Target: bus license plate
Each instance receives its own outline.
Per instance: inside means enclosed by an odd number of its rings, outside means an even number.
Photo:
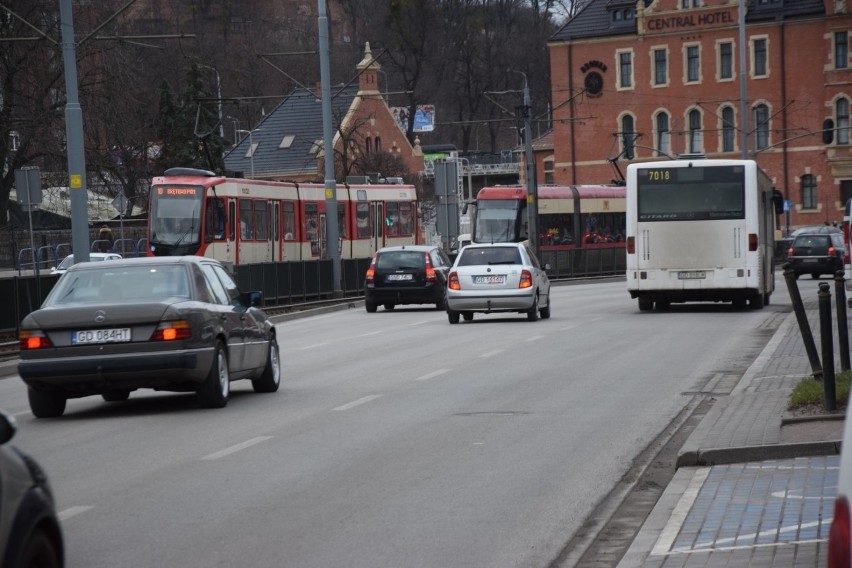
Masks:
[[[503,284],[505,283],[505,275],[484,275],[482,276],[474,276],[473,280],[475,284],[484,284],[488,285]]]
[[[679,271],[678,274],[678,279],[706,279],[706,271]]]
[[[131,338],[131,332],[130,328],[124,328],[120,329],[104,329],[76,331],[72,333],[72,344],[93,344],[102,343],[125,342],[129,342]]]

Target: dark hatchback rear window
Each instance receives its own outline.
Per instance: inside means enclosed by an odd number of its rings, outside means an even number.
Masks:
[[[387,251],[379,254],[376,261],[376,268],[382,270],[412,270],[425,268],[425,256],[423,252],[417,251]]]
[[[832,244],[830,235],[826,234],[820,235],[805,235],[794,238],[793,249],[813,249],[826,251]]]
[[[518,247],[491,247],[489,248],[468,248],[463,251],[461,257],[458,262],[458,266],[490,265],[501,264],[521,264],[522,260]]]

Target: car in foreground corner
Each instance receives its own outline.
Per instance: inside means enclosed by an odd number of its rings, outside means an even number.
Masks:
[[[91,252],[89,255],[89,262],[94,262],[114,260],[118,260],[123,258],[121,254],[115,253],[109,253]],[[69,254],[55,267],[51,270],[51,274],[64,274],[74,263],[74,258],[73,254]]]
[[[274,326],[261,308],[261,292],[241,292],[222,264],[216,260],[195,256],[176,257],[146,257],[73,265],[51,291],[40,308],[28,314],[21,323],[18,373],[27,386],[30,408],[37,418],[62,416],[68,399],[100,394],[107,401],[125,401],[132,391],[143,388],[195,393],[201,406],[215,408],[227,405],[231,380],[250,379],[256,392],[276,392],[280,383],[279,350]]]
[[[61,568],[64,564],[64,545],[62,531],[57,517],[54,497],[46,475],[35,459],[9,443],[16,431],[16,424],[12,417],[0,411],[0,566],[7,568]]]
[[[526,314],[529,321],[549,318],[551,313],[550,282],[546,273],[546,267],[542,267],[533,251],[523,243],[501,243],[497,244],[471,244],[462,249],[449,272],[447,287],[447,309],[448,319],[451,324],[457,324],[462,316],[465,321],[472,321],[475,312],[486,313],[513,312]]]
[[[365,276],[365,307],[367,312],[372,313],[376,312],[379,305],[383,305],[385,310],[391,310],[401,304],[435,304],[437,310],[444,310],[446,275],[451,264],[449,257],[439,246],[419,245],[404,245],[381,248],[374,254]]]

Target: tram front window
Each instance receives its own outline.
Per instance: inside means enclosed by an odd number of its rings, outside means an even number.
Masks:
[[[525,202],[514,200],[482,200],[477,203],[475,235],[473,241],[479,243],[514,242],[520,242],[527,238],[526,234],[521,234],[522,224],[518,222],[524,212],[521,204],[525,205]]]
[[[152,190],[153,199],[151,203],[149,240],[156,243],[176,245],[181,244],[195,244],[199,242],[201,223],[201,188],[170,188],[158,186]]]

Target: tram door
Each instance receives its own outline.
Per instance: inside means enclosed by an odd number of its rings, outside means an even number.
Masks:
[[[373,230],[371,255],[384,245],[384,231],[385,223],[384,206],[383,202],[371,202],[371,210],[372,230]]]
[[[319,243],[319,254],[321,259],[328,259],[327,244],[327,216],[324,212],[319,215],[320,220]]]

